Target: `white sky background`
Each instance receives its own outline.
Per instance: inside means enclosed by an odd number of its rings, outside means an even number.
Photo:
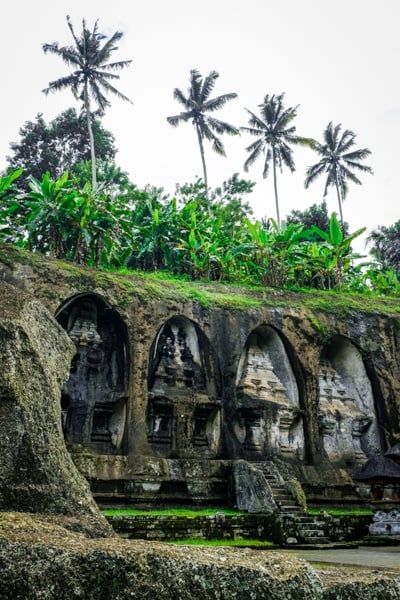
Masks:
[[[83,17],[91,28],[98,18],[100,31],[109,35],[118,30],[125,32],[113,60],[133,60],[131,67],[122,71],[116,87],[133,101],[133,106],[113,97],[103,121],[103,126],[114,134],[118,150],[116,162],[139,188],[151,184],[172,193],[176,183],[192,182],[203,173],[195,130],[189,122],[172,129],[165,117],[181,112],[181,107],[172,96],[175,86],[186,93],[189,83],[189,70],[196,67],[204,76],[214,69],[220,73],[212,96],[235,91],[239,96],[214,115],[237,126],[246,126],[248,118],[244,107],[256,112],[265,95],[284,93],[286,107],[299,105],[296,124],[298,134],[322,141],[322,132],[330,120],[356,132],[357,147],[368,147],[373,153],[366,162],[374,169],[374,175],[360,174],[363,186],[351,185],[342,210],[352,232],[364,226],[370,231],[380,225],[390,225],[400,219],[397,173],[400,167],[398,141],[400,132],[400,0],[245,0],[114,0],[110,3],[94,1],[22,0],[4,6],[0,42],[2,89],[0,96],[0,170],[6,169],[10,143],[19,140],[19,128],[41,112],[47,122],[69,107],[79,107],[69,91],[46,96],[41,92],[51,81],[67,74],[69,70],[59,57],[43,54],[42,44],[56,41],[63,45],[73,44],[65,16],[70,15],[76,32],[80,34]],[[217,156],[207,145],[206,156],[210,186],[215,188],[235,172],[257,183],[252,195],[248,197],[256,217],[276,217],[272,175],[263,180],[261,158],[244,174],[245,148],[253,139],[244,134],[234,137],[222,136],[228,158]],[[318,156],[308,148],[294,147],[296,173],[284,169],[278,180],[281,219],[294,209],[302,210],[322,200],[324,178],[304,190],[305,168],[318,161]],[[327,198],[329,212],[338,211],[335,190],[331,190]],[[357,251],[364,252],[364,243],[352,244]]]

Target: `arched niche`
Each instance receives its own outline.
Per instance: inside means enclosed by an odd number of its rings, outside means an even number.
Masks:
[[[57,311],[55,316],[60,325],[65,329],[76,346],[76,353],[72,361],[69,380],[64,387],[62,396],[63,427],[66,440],[73,443],[88,445],[98,452],[103,454],[118,453],[122,451],[126,417],[128,367],[127,334],[126,327],[119,313],[108,305],[99,295],[92,293],[86,293],[73,296],[64,302]]]
[[[262,456],[280,455],[290,458],[304,459],[304,434],[303,417],[299,402],[299,390],[294,371],[283,341],[279,334],[272,326],[264,325],[257,328],[249,335],[239,362],[236,381],[236,393],[238,408],[234,424],[235,432],[246,453]]]
[[[148,408],[147,412],[148,440],[156,450],[165,456],[179,457],[198,456],[215,457],[220,443],[221,419],[220,402],[216,397],[213,363],[209,341],[197,324],[182,316],[174,316],[163,325],[158,332],[152,345],[150,353],[148,384]]]
[[[321,354],[319,384],[320,400],[319,407],[319,424],[323,442],[324,450],[332,461],[345,464],[351,466],[358,461],[365,462],[366,458],[374,456],[381,449],[372,387],[360,352],[356,345],[344,336],[335,336],[324,349]]]

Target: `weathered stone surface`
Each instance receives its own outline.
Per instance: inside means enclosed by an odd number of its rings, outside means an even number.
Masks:
[[[83,438],[70,436],[72,453],[94,455],[90,462],[76,458],[101,499],[135,501],[136,489],[144,491],[140,501],[179,500],[188,504],[212,500],[222,504],[231,502],[229,461],[239,460],[285,462],[291,465],[291,477],[299,480],[310,502],[366,502],[351,477],[364,459],[394,444],[400,437],[400,364],[398,358],[400,343],[399,310],[395,300],[323,294],[304,294],[278,290],[232,290],[232,302],[228,295],[229,287],[196,283],[177,288],[173,282],[157,282],[138,276],[120,276],[21,253],[10,247],[0,247],[0,277],[19,290],[27,290],[63,320],[68,331],[69,321],[68,307],[91,302],[106,314],[118,315],[126,335],[126,387],[115,386],[105,396],[100,377],[88,387],[99,396],[93,410],[101,422],[90,430],[90,409]],[[218,465],[218,480],[210,476],[189,480],[183,461],[190,459],[200,473],[205,459]],[[143,464],[142,456],[149,461],[167,459],[168,471],[157,469],[145,476],[135,468]],[[198,289],[207,295],[208,305],[192,299]],[[324,379],[323,363],[329,362],[329,386]],[[107,372],[116,374],[111,354]],[[176,336],[168,354],[168,336]],[[259,349],[264,356],[257,360]]]
[[[0,364],[1,368],[0,387],[0,509],[78,515],[88,519],[88,530],[94,523],[98,533],[110,531],[94,503],[85,480],[77,471],[65,447],[61,426],[60,397],[62,384],[67,378],[74,349],[69,339],[42,304],[4,282],[0,282]]]
[[[263,473],[257,468],[244,460],[234,461],[233,468],[233,474],[235,485],[236,504],[239,510],[243,510],[252,513],[273,513],[278,511],[277,503],[274,500],[272,492],[267,482]]]
[[[260,599],[280,600],[287,598],[302,600],[316,600],[321,597],[322,585],[317,575],[307,563],[293,557],[286,557],[275,552],[265,553],[248,550],[182,547],[150,542],[103,539],[89,540],[81,535],[66,531],[63,527],[29,515],[0,513],[0,594],[2,598],[41,600],[84,598],[121,600],[129,597],[143,600],[152,598],[188,600],[199,599]]]

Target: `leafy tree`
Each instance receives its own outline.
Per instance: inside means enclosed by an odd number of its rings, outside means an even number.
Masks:
[[[341,124],[334,126],[331,121],[324,131],[324,144],[314,141],[312,147],[321,157],[320,161],[307,169],[305,183],[306,188],[320,176],[325,173],[327,177],[324,190],[324,199],[327,194],[329,186],[334,186],[336,189],[339,208],[340,220],[343,227],[344,222],[342,208],[343,201],[346,197],[348,189],[348,181],[361,185],[361,182],[353,171],[356,170],[363,172],[373,173],[372,169],[368,166],[360,163],[372,153],[368,148],[354,149],[356,136],[351,130],[346,130],[341,134]]]
[[[351,252],[351,242],[365,231],[365,227],[360,229],[346,237],[344,236],[342,228],[337,218],[336,213],[331,214],[329,228],[329,234],[315,226],[311,229],[322,238],[325,247],[330,251],[329,254],[325,254],[325,258],[330,269],[334,274],[333,286],[342,287],[344,280],[344,274],[349,268],[353,259],[361,257]]]
[[[206,139],[212,143],[212,149],[219,154],[225,156],[225,151],[221,140],[217,135],[225,134],[235,135],[239,134],[239,129],[208,114],[220,109],[229,101],[237,97],[237,93],[229,93],[218,96],[214,98],[209,98],[212,92],[219,74],[215,71],[211,71],[204,79],[198,70],[194,69],[190,71],[190,87],[186,96],[180,89],[175,88],[173,94],[175,98],[180,104],[184,106],[185,110],[178,115],[167,117],[167,121],[174,127],[178,126],[182,122],[186,122],[191,121],[195,128],[199,145],[201,157],[206,195],[208,195],[208,181],[203,140]]]
[[[327,232],[329,231],[329,218],[326,201],[323,201],[320,205],[314,204],[308,208],[302,211],[296,209],[291,211],[291,212],[286,218],[286,223],[301,224],[308,229],[314,225]]]
[[[24,189],[29,190],[27,179],[30,175],[40,180],[43,174],[49,172],[55,178],[61,177],[67,170],[74,171],[78,162],[90,160],[90,147],[87,132],[87,123],[83,115],[78,116],[74,108],[69,108],[47,124],[42,114],[38,114],[35,121],[27,121],[19,131],[20,141],[9,144],[14,154],[6,158],[11,168],[23,167],[24,173],[19,183]],[[113,135],[103,127],[98,119],[93,119],[92,123],[96,155],[100,161],[113,161],[116,154]]]
[[[265,96],[263,103],[259,105],[260,117],[246,108],[250,116],[249,121],[249,127],[241,127],[242,130],[258,138],[245,149],[250,154],[244,164],[244,170],[248,171],[249,167],[257,160],[260,155],[264,155],[263,177],[265,178],[269,175],[271,162],[273,170],[274,190],[278,228],[280,225],[280,219],[276,172],[278,166],[282,172],[283,165],[289,168],[292,173],[296,170],[291,145],[311,145],[310,139],[296,135],[296,127],[290,123],[297,115],[297,107],[285,108],[283,103],[284,97],[283,93],[279,95]]]
[[[59,259],[66,258],[69,250],[76,236],[76,229],[74,216],[75,202],[78,193],[73,187],[73,183],[67,171],[61,178],[55,180],[51,179],[50,175],[47,171],[39,180],[30,175],[29,182],[30,191],[23,200],[23,206],[26,217],[26,234],[23,238],[23,244],[27,246],[29,250],[36,250]]]
[[[394,270],[400,279],[400,220],[389,226],[379,226],[368,234],[367,243],[368,245],[372,246],[370,253],[376,260],[382,270]]]
[[[51,53],[57,55],[65,62],[67,66],[71,66],[75,69],[68,75],[51,82],[47,88],[43,90],[45,94],[52,92],[70,89],[76,99],[83,101],[90,143],[92,170],[92,189],[96,187],[96,156],[92,122],[91,101],[95,103],[102,113],[110,103],[105,94],[111,93],[124,100],[130,102],[128,98],[116,89],[111,83],[120,77],[114,72],[129,66],[132,61],[108,62],[113,52],[119,47],[115,44],[124,36],[122,32],[117,31],[108,39],[98,31],[98,22],[96,21],[92,32],[87,28],[85,20],[82,21],[82,30],[80,37],[76,35],[69,17],[67,15],[67,22],[75,44],[71,46],[61,46],[56,42],[42,46],[45,53]]]

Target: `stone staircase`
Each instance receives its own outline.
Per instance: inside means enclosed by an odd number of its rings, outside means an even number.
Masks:
[[[324,527],[325,523],[307,514],[303,507],[299,505],[294,497],[285,487],[283,482],[276,473],[274,473],[267,462],[262,462],[254,464],[263,474],[268,483],[281,514],[281,521],[285,539],[287,544],[302,544],[306,545],[325,544],[329,543],[330,539],[326,535]]]

